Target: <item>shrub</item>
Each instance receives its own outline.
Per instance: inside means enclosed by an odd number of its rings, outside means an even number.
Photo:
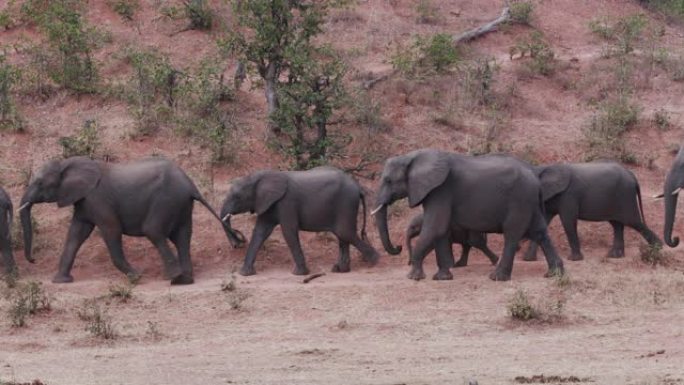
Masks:
[[[7,63],[4,53],[0,52],[0,131],[4,130],[17,131],[23,131],[24,127],[24,122],[17,110],[12,93],[17,83],[21,77],[21,72],[14,66]]]
[[[184,3],[184,11],[187,18],[189,19],[190,23],[188,28],[196,30],[209,30],[212,28],[213,20],[213,12],[208,5],[206,0],[186,0]]]
[[[481,106],[491,106],[497,104],[497,96],[494,85],[496,76],[500,68],[498,64],[493,60],[485,58],[476,60],[466,66],[462,72],[462,84],[463,92],[469,100],[476,105]]]
[[[133,20],[134,13],[140,8],[139,0],[108,0],[108,4],[111,9],[118,14],[125,20]]]
[[[615,100],[602,103],[597,112],[592,118],[589,125],[582,130],[589,147],[588,160],[603,158],[608,158],[613,159],[627,163],[635,163],[634,156],[627,150],[626,145],[622,136],[626,131],[636,123],[638,115],[638,108],[625,97],[619,97]]]
[[[110,298],[117,298],[122,302],[126,302],[132,298],[133,288],[132,284],[120,284],[116,285],[111,285],[108,289]]]
[[[534,7],[532,3],[528,1],[519,1],[511,4],[509,9],[511,22],[519,24],[528,25],[530,24]]]
[[[640,256],[641,261],[651,266],[666,265],[669,263],[670,258],[669,254],[663,251],[662,245],[658,244],[641,244],[639,248]]]
[[[517,42],[510,50],[511,57],[517,54],[522,57],[529,56],[530,59],[525,62],[528,69],[535,73],[545,76],[552,74],[555,68],[555,54],[540,32],[536,31],[530,34],[525,38]]]
[[[26,318],[39,312],[51,310],[51,301],[49,296],[43,289],[40,282],[32,281],[18,285],[10,295],[10,307],[8,313],[13,327],[22,327],[26,325]]]
[[[350,99],[351,107],[355,123],[365,127],[369,133],[375,133],[387,131],[389,125],[382,116],[382,107],[380,101],[371,97],[370,93],[360,90],[351,96]]]
[[[433,4],[431,0],[419,0],[416,6],[416,11],[418,14],[417,20],[419,23],[430,24],[435,24],[441,20],[440,9]]]
[[[451,36],[447,34],[434,34],[434,35],[423,37],[419,36],[415,37],[412,46],[407,49],[404,47],[400,47],[391,59],[393,67],[404,75],[410,77],[416,77],[445,73],[454,69],[458,63],[460,58],[459,52],[454,44]]]
[[[524,321],[535,319],[539,317],[539,312],[530,302],[528,298],[526,293],[522,289],[518,289],[510,301],[508,305],[508,312],[512,318]]]
[[[661,108],[654,112],[653,121],[657,128],[664,131],[669,129],[671,127],[670,116],[667,110]]]
[[[95,337],[106,340],[110,340],[115,339],[117,335],[110,316],[104,311],[94,302],[87,302],[80,310],[79,308],[77,315],[81,320],[86,322],[85,330]]]
[[[684,0],[640,0],[640,3],[654,9],[658,10],[662,12],[668,16],[674,18],[679,18],[680,20],[684,20]]]
[[[95,157],[96,152],[100,146],[98,130],[98,123],[94,120],[86,120],[80,130],[75,135],[62,137],[59,139],[59,143],[62,148],[62,154],[64,158],[75,156],[87,156],[91,158]]]
[[[641,37],[643,31],[647,24],[647,20],[644,15],[638,14],[620,18],[615,21],[605,18],[597,19],[590,22],[589,27],[591,31],[601,37],[614,43],[611,52],[607,52],[609,56],[614,55],[623,55],[632,52],[636,43]]]

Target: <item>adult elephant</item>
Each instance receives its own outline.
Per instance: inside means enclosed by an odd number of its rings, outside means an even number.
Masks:
[[[647,227],[644,216],[639,183],[633,173],[615,162],[592,162],[588,163],[556,164],[536,167],[536,171],[540,180],[545,207],[545,214],[548,222],[558,215],[564,228],[571,250],[570,260],[583,260],[577,229],[577,220],[596,221],[608,221],[613,229],[613,244],[607,256],[611,258],[624,257],[624,226],[631,227],[640,233],[649,244],[654,245],[662,243],[657,236]],[[531,244],[523,259],[528,260],[536,260],[536,244]]]
[[[9,275],[14,274],[16,270],[15,262],[12,251],[11,238],[11,227],[13,215],[13,206],[10,198],[4,189],[0,188],[0,251],[2,254],[2,261],[5,273]]]
[[[220,221],[218,215],[205,200],[189,177],[175,164],[163,158],[151,158],[127,164],[113,164],[92,160],[86,157],[72,157],[61,161],[55,160],[46,163],[31,181],[21,200],[20,214],[23,231],[26,258],[32,263],[32,226],[30,216],[31,208],[35,203],[56,202],[59,207],[73,205],[74,209],[65,245],[60,259],[58,272],[52,280],[57,283],[72,282],[71,269],[78,250],[97,225],[109,251],[113,263],[121,272],[134,279],[141,274],[126,261],[122,247],[122,234],[133,236],[145,236],[156,246],[162,258],[165,276],[173,284],[189,284],[194,282],[190,254],[193,203],[198,200]],[[222,223],[225,233],[235,248],[245,242],[240,231],[232,230],[229,223]],[[167,238],[176,246],[177,257],[167,243]]]
[[[233,181],[222,207],[221,216],[228,221],[232,215],[249,212],[257,214],[257,219],[240,274],[246,276],[256,274],[254,266],[257,252],[276,226],[280,224],[283,235],[295,261],[294,275],[305,275],[309,273],[300,244],[298,231],[328,231],[337,235],[339,246],[339,260],[333,267],[332,272],[350,272],[349,244],[353,245],[362,253],[364,260],[375,264],[379,256],[376,250],[365,240],[366,216],[366,206],[363,191],[355,180],[340,170],[330,167],[319,167],[306,171],[260,171]],[[357,217],[360,200],[363,205],[363,222],[361,237],[357,234]]]
[[[665,204],[664,240],[667,245],[671,247],[676,247],[679,243],[679,237],[672,238],[673,229],[677,204],[678,194],[684,186],[684,146],[682,146],[679,151],[667,175],[662,196],[664,196]]]
[[[485,233],[504,233],[504,253],[489,278],[495,280],[510,280],[514,256],[521,238],[530,238],[540,243],[544,249],[549,269],[548,274],[562,274],[564,265],[558,257],[546,231],[546,222],[542,213],[541,190],[539,181],[533,173],[513,158],[503,156],[487,157],[473,157],[429,149],[422,149],[388,159],[385,164],[377,197],[377,207],[373,212],[384,247],[391,254],[397,254],[401,249],[393,245],[389,236],[387,221],[387,207],[399,199],[408,198],[410,208],[422,205],[424,216],[423,227],[411,257],[412,268],[408,277],[417,281],[425,277],[422,266],[425,255],[435,248],[439,270],[432,279],[452,279],[450,269],[453,258],[449,233],[453,226]]]
[[[497,264],[499,258],[487,247],[487,237],[485,233],[470,231],[457,227],[452,227],[449,234],[451,244],[461,244],[461,255],[458,261],[454,263],[454,267],[462,267],[467,266],[468,262],[470,249],[473,247],[482,251],[488,258],[493,265]],[[412,218],[412,219],[407,227],[405,236],[407,248],[409,252],[409,257],[413,251],[412,240],[420,234],[423,224],[423,214],[419,214]]]

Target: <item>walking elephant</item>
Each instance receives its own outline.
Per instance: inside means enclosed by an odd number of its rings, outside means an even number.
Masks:
[[[276,226],[280,224],[283,235],[295,261],[294,275],[305,275],[309,273],[300,244],[298,232],[302,230],[316,232],[329,231],[337,235],[339,246],[339,259],[333,267],[332,272],[350,272],[349,244],[353,245],[362,253],[364,260],[376,264],[379,254],[366,240],[366,207],[364,195],[361,188],[355,180],[340,170],[330,167],[320,167],[305,171],[260,171],[233,181],[222,207],[221,216],[228,221],[232,215],[249,212],[257,214],[257,219],[240,274],[246,276],[255,274],[254,264],[257,252]],[[363,223],[361,237],[357,234],[357,217],[360,200],[363,205]]]
[[[105,242],[114,265],[122,272],[131,278],[137,278],[140,273],[131,266],[126,259],[122,247],[122,234],[133,236],[145,236],[155,245],[162,258],[165,276],[173,284],[193,284],[193,275],[190,254],[193,203],[198,200],[220,221],[218,215],[205,200],[189,177],[171,161],[161,158],[151,158],[127,164],[113,164],[92,160],[86,157],[74,157],[59,161],[54,160],[45,164],[31,181],[21,200],[20,214],[23,231],[26,258],[32,263],[32,228],[30,214],[32,204],[55,201],[60,208],[73,204],[73,215],[57,272],[52,281],[57,283],[72,282],[71,270],[78,250],[97,225]],[[231,229],[229,222],[222,222],[225,233],[235,248],[244,242],[244,236],[238,231]],[[167,243],[167,238],[176,246],[177,257]]]
[[[596,221],[608,221],[613,229],[613,244],[607,256],[611,258],[619,258],[624,256],[624,226],[631,227],[640,233],[650,245],[661,244],[660,240],[646,225],[644,216],[639,183],[633,173],[617,163],[611,162],[591,162],[591,163],[557,164],[537,167],[536,171],[541,183],[546,218],[549,223],[557,215],[559,216],[568,240],[571,250],[570,260],[582,260],[583,256],[580,249],[580,242],[577,232],[577,220]],[[523,259],[528,260],[536,260],[536,245],[531,243]]]
[[[474,247],[482,251],[488,258],[493,265],[497,264],[499,258],[487,247],[487,237],[484,233],[469,231],[456,227],[452,227],[449,235],[451,244],[457,243],[460,244],[462,249],[460,259],[455,262],[453,266],[458,267],[467,267],[470,249]],[[412,255],[412,240],[420,234],[423,223],[423,214],[419,214],[412,218],[412,219],[407,227],[405,239],[407,248],[409,252],[409,256]]]
[[[14,274],[16,270],[15,262],[12,251],[11,236],[11,228],[13,216],[13,206],[10,198],[4,189],[0,188],[0,251],[2,254],[2,262],[6,275]]]
[[[422,149],[388,159],[385,164],[376,201],[377,207],[373,212],[383,245],[390,254],[398,254],[402,248],[393,246],[389,236],[387,220],[387,207],[397,200],[407,198],[411,208],[422,204],[424,216],[422,230],[411,255],[412,268],[408,277],[415,280],[425,279],[422,264],[425,256],[434,248],[436,252],[439,269],[432,279],[453,279],[450,270],[452,258],[450,231],[453,226],[483,233],[504,233],[504,253],[489,278],[495,280],[510,280],[514,255],[522,238],[530,238],[540,243],[544,249],[549,270],[547,274],[563,274],[563,264],[549,238],[546,229],[546,222],[542,213],[541,190],[539,181],[533,173],[514,158],[502,156],[489,156],[473,157],[429,149]]]
[[[678,195],[682,188],[684,188],[684,146],[682,146],[679,151],[667,175],[662,196],[665,201],[665,210],[664,239],[665,243],[671,247],[676,247],[679,243],[679,237],[672,238]]]

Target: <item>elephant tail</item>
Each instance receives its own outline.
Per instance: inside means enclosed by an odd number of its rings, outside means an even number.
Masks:
[[[365,241],[368,239],[366,230],[367,222],[367,209],[365,197],[366,196],[363,190],[361,190],[360,193],[360,199],[362,204],[363,212],[363,218],[361,234],[361,239]]]
[[[238,230],[230,227],[225,223],[214,209],[204,198],[198,191],[196,191],[192,196],[193,199],[201,203],[222,225],[226,234],[231,242],[235,247],[239,247],[243,245],[246,241],[245,236]]]
[[[642,199],[639,185],[637,182],[636,187],[636,192],[638,203],[641,219],[642,223],[646,226],[646,220],[644,215]]]

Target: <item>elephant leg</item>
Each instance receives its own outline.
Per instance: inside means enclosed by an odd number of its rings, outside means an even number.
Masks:
[[[436,274],[433,275],[433,280],[452,280],[453,278],[450,268],[454,266],[454,260],[451,240],[447,237],[442,237],[435,242],[435,252],[437,259],[438,270]]]
[[[184,223],[181,225],[171,234],[170,239],[177,249],[178,259],[183,274],[174,282],[171,284],[190,284],[194,282],[193,275],[193,267],[190,252],[190,248],[192,232],[192,223],[190,218],[190,223]]]
[[[538,248],[538,244],[530,239],[529,244],[527,250],[523,257],[524,262],[525,261],[535,261],[539,258],[537,256]]]
[[[335,272],[342,272],[342,273],[350,271],[350,256],[349,252],[350,246],[349,242],[344,241],[340,239],[339,242],[339,255],[337,263],[333,266],[332,271]]]
[[[58,270],[58,273],[53,277],[52,282],[57,283],[65,283],[72,282],[73,278],[70,274],[77,253],[82,245],[92,232],[94,227],[94,224],[73,217],[69,228],[63,252],[60,258]]]
[[[153,244],[158,251],[164,266],[164,278],[170,280],[172,284],[181,283],[183,272],[177,257],[173,252],[169,246],[166,237],[157,235],[148,235],[148,238]]]
[[[577,215],[561,215],[561,222],[565,231],[571,250],[570,260],[576,261],[584,259],[583,255],[580,248],[580,241],[577,232]]]
[[[11,243],[9,239],[3,239],[2,251],[3,263],[5,272],[7,275],[16,274],[17,270],[15,262],[13,256]]]
[[[486,243],[483,247],[479,248],[488,258],[490,261],[492,265],[496,265],[498,263],[499,257],[489,249]]]
[[[656,245],[661,246],[662,242],[657,235],[652,232],[647,226],[647,225],[642,222],[629,226],[631,227],[642,235],[643,238],[651,245]]]
[[[245,259],[242,267],[240,270],[240,274],[244,276],[248,276],[256,274],[254,266],[256,255],[266,239],[270,236],[277,223],[268,220],[261,216],[258,216],[246,253]]]
[[[302,251],[299,237],[298,232],[298,227],[294,226],[285,226],[281,225],[283,235],[295,261],[295,268],[293,272],[294,275],[305,275],[309,274],[309,270],[306,265],[305,259]]]
[[[471,247],[469,244],[465,243],[463,245],[462,243],[462,248],[461,255],[458,261],[455,262],[454,266],[457,267],[463,267],[467,266],[468,262],[469,254]]]
[[[361,239],[355,232],[351,238],[351,242],[354,247],[358,249],[361,253],[364,261],[369,263],[374,266],[378,261],[380,256],[378,252],[366,241]]]
[[[607,255],[608,258],[620,258],[624,257],[624,226],[621,222],[613,221],[609,221],[613,229],[613,244]]]
[[[504,234],[504,248],[502,256],[493,272],[491,272],[489,278],[495,281],[509,281],[512,273],[513,261],[521,237],[513,234]]]

